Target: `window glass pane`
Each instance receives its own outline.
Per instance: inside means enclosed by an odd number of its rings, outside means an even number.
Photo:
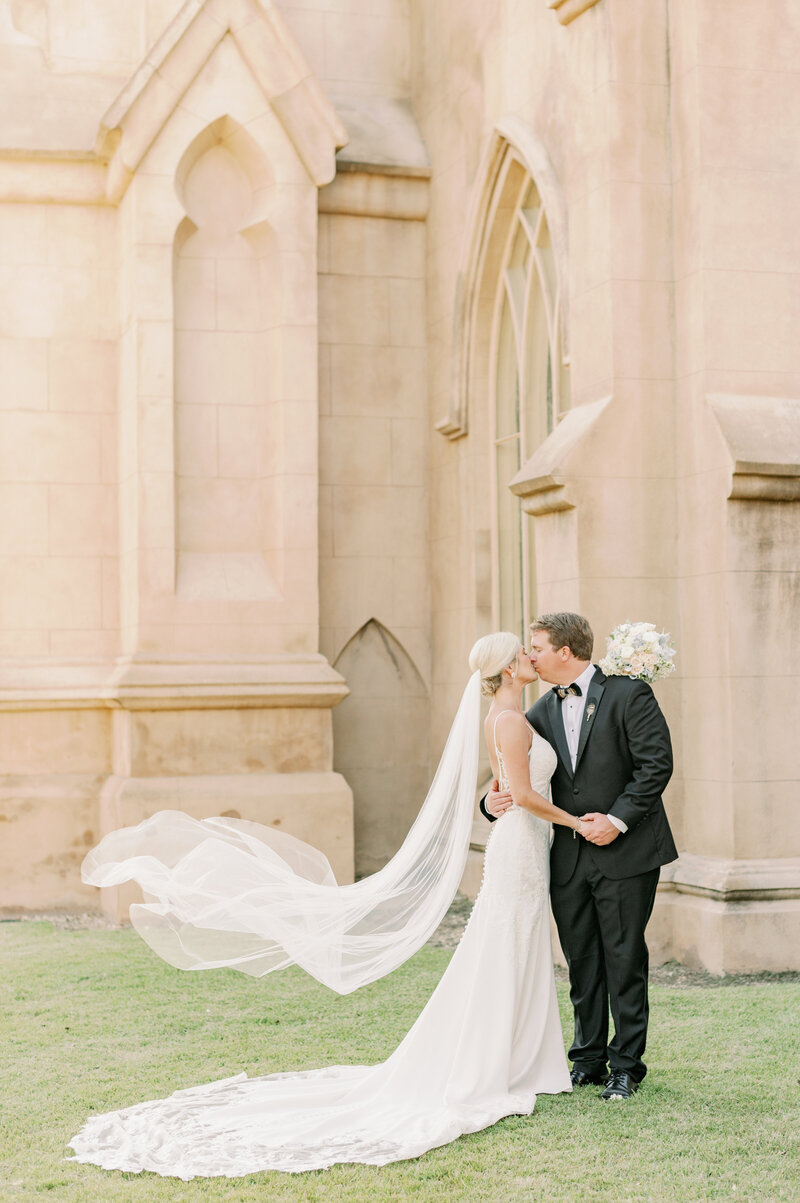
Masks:
[[[552,427],[552,377],[548,368],[550,353],[546,311],[538,274],[534,272],[531,279],[531,293],[528,304],[528,315],[525,333],[526,367],[526,392],[523,422],[524,456],[528,458],[544,440]]]
[[[544,284],[548,297],[552,302],[555,298],[556,286],[556,280],[555,261],[546,220],[541,222],[538,243],[538,256],[544,280]]]
[[[520,403],[516,344],[512,319],[508,300],[504,293],[504,297],[501,315],[497,354],[497,373],[495,391],[496,425],[496,437],[501,438],[518,432],[520,420]]]
[[[519,439],[511,439],[496,446],[497,504],[497,535],[499,610],[499,621],[501,629],[513,631],[523,637],[523,556],[521,523],[522,517],[519,499],[509,491],[508,484],[520,468]]]

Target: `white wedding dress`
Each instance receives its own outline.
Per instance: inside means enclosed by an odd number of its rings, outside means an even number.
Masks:
[[[413,1157],[493,1124],[506,1115],[532,1113],[537,1095],[571,1091],[559,1019],[552,964],[548,898],[550,824],[519,808],[512,808],[492,826],[486,853],[483,885],[460,943],[432,997],[400,1045],[385,1062],[372,1066],[341,1066],[255,1078],[243,1074],[90,1119],[71,1143],[78,1161],[130,1172],[147,1171],[188,1180],[196,1176],[238,1177],[260,1171],[303,1172],[351,1162],[380,1165]],[[557,757],[549,744],[533,731],[529,767],[533,789],[547,797]]]

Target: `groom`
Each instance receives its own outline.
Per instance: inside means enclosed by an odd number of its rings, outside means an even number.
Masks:
[[[551,781],[552,802],[584,820],[583,839],[564,826],[555,826],[551,855],[551,903],[570,976],[570,992],[575,1018],[571,1079],[574,1086],[603,1085],[602,1099],[626,1099],[636,1091],[646,1072],[644,1061],[648,1016],[648,952],[643,933],[653,908],[660,866],[678,857],[661,797],[672,773],[673,761],[668,727],[649,684],[623,676],[606,677],[591,661],[593,634],[585,617],[571,613],[545,614],[533,622],[530,659],[541,679],[555,686],[527,712],[528,721],[555,749],[559,760]],[[480,807],[488,819],[498,818],[511,804],[510,795],[491,791]],[[609,1002],[616,1032],[608,1043]]]

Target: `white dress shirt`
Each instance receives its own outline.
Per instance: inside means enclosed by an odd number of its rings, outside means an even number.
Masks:
[[[581,728],[586,706],[588,689],[596,671],[595,664],[590,664],[580,676],[570,683],[578,686],[582,692],[580,696],[569,694],[560,703],[564,727],[573,773],[575,771]],[[609,814],[607,819],[623,833],[628,830],[627,825],[621,820]]]

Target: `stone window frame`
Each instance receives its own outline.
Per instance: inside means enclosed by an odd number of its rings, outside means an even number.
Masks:
[[[472,460],[483,481],[489,484],[491,476],[493,414],[488,411],[493,368],[490,362],[491,334],[504,257],[516,207],[501,209],[502,183],[511,168],[535,184],[546,220],[552,252],[549,292],[551,360],[558,365],[560,401],[552,414],[555,426],[568,406],[569,347],[567,210],[564,195],[543,139],[525,122],[513,114],[500,119],[489,136],[466,216],[454,304],[450,383],[447,414],[434,424],[439,433],[452,442],[465,437],[470,429],[480,432]],[[475,603],[482,622],[498,625],[496,537],[491,536],[496,523],[492,516],[494,489],[493,483],[474,496],[470,524],[474,536]],[[521,496],[511,480],[508,492]],[[525,497],[521,497],[521,508],[529,513]],[[540,433],[549,444],[545,428]]]
[[[496,280],[489,338],[490,369],[488,375],[489,428],[492,450],[490,473],[491,485],[492,612],[494,625],[525,635],[527,616],[535,610],[535,557],[532,525],[509,486],[523,465],[552,432],[564,411],[568,382],[561,349],[558,278],[546,209],[536,183],[520,156],[510,148],[497,180],[493,219],[506,227],[499,261],[490,267]]]

